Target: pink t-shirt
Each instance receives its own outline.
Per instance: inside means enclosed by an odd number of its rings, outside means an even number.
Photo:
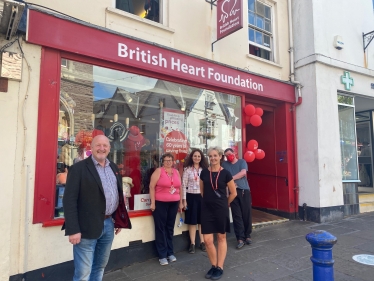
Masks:
[[[180,194],[181,180],[178,172],[176,169],[172,169],[172,177],[169,177],[164,168],[161,168],[161,173],[158,181],[155,187],[155,200],[159,201],[168,202],[179,201],[180,199]],[[175,189],[175,191],[172,195],[170,192],[171,188],[171,183],[173,180],[173,185]]]

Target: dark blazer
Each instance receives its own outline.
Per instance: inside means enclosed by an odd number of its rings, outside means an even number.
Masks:
[[[103,187],[98,173],[95,167],[91,156],[75,164],[69,169],[63,200],[65,220],[62,230],[65,229],[65,235],[72,235],[77,233],[81,233],[81,238],[91,239],[95,239],[99,238],[102,232],[105,218],[106,202]],[[119,197],[119,201],[123,203],[123,196],[122,179],[117,166],[112,162],[110,160],[110,165],[117,179],[117,184]]]

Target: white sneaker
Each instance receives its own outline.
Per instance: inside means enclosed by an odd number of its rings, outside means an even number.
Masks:
[[[161,258],[163,259],[159,259],[160,265],[165,266],[163,265],[168,265],[168,260],[165,258]]]
[[[169,262],[173,262],[177,261],[176,257],[173,255],[172,255],[168,256],[168,258]]]

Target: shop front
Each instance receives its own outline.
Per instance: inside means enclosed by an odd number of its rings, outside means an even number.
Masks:
[[[294,130],[295,91],[293,85],[261,76],[137,39],[118,34],[56,15],[30,9],[28,23],[27,42],[41,46],[40,80],[33,217],[33,224],[41,224],[46,234],[48,229],[62,225],[64,220],[62,200],[67,173],[73,164],[90,156],[90,142],[95,135],[105,135],[111,140],[111,151],[108,157],[117,164],[123,177],[125,197],[134,228],[115,239],[114,248],[107,270],[152,257],[154,253],[152,242],[154,236],[153,223],[149,206],[149,180],[163,153],[170,152],[175,155],[175,167],[182,172],[185,157],[192,148],[199,148],[205,153],[210,146],[233,148],[241,159],[247,148],[247,142],[254,138],[266,154],[265,158],[249,163],[248,181],[251,187],[254,207],[293,218],[298,210],[296,160]],[[40,262],[38,268],[50,266],[55,270],[63,270],[65,261],[71,261],[70,247],[56,246],[61,254],[51,263]],[[256,127],[247,123],[243,109],[248,103],[263,109],[262,124]],[[175,228],[177,249],[182,250],[187,244],[181,234],[186,228]],[[64,236],[57,231],[52,234]]]

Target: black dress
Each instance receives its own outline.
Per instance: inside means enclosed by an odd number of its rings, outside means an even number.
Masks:
[[[204,188],[202,201],[201,206],[201,220],[202,234],[206,234],[219,233],[223,234],[226,232],[230,232],[230,228],[229,211],[227,195],[226,191],[227,183],[233,179],[231,173],[223,168],[220,172],[218,179],[218,188],[215,193],[213,189],[210,178],[210,171],[207,169],[203,169],[200,175],[200,178],[203,182]],[[212,181],[215,188],[216,186],[216,179],[219,172],[212,172]]]

